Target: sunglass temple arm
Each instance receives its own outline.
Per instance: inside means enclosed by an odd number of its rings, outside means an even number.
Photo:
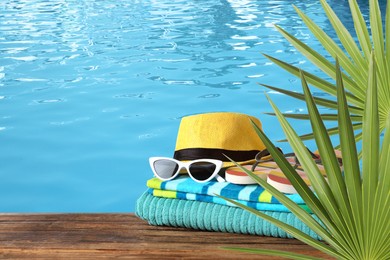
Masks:
[[[226,182],[226,180],[220,176],[218,175],[217,174],[216,178],[218,182]]]

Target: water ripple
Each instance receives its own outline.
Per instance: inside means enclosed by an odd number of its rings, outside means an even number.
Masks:
[[[81,122],[90,120],[90,118],[88,117],[80,117],[82,118],[77,118],[73,120],[63,121],[56,121],[50,122],[51,125],[60,126],[70,125],[78,122]]]
[[[48,104],[55,103],[64,102],[67,100],[63,99],[45,99],[43,100],[36,100],[33,102],[40,104]]]
[[[36,56],[25,56],[23,57],[4,57],[6,58],[15,60],[19,61],[23,61],[27,62],[30,61],[34,61],[38,59]]]
[[[31,78],[17,78],[14,80],[22,82],[43,82],[48,81],[47,79]]]
[[[220,97],[220,94],[208,94],[200,96],[197,98],[215,98]]]
[[[123,94],[115,95],[114,98],[131,98],[148,99],[153,99],[149,96],[154,95],[154,93],[150,92],[149,93],[145,93],[129,94]]]

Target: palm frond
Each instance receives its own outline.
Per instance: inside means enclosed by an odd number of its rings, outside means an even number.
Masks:
[[[376,81],[376,70],[375,55],[373,51],[370,60],[367,98],[362,123],[362,152],[363,164],[362,173],[359,167],[359,154],[356,146],[354,130],[349,110],[340,67],[336,58],[337,112],[340,137],[340,145],[343,161],[343,172],[341,170],[326,128],[307,83],[303,71],[301,74],[302,86],[314,136],[327,176],[326,181],[300,138],[286,119],[269,97],[267,97],[280,123],[289,143],[310,180],[313,192],[307,185],[282,154],[257,125],[253,124],[256,132],[267,148],[275,161],[310,209],[319,218],[317,220],[267,182],[242,166],[237,165],[290,210],[302,221],[322,238],[328,245],[314,240],[302,232],[288,225],[261,212],[227,198],[223,198],[230,202],[261,217],[279,227],[304,242],[336,258],[349,259],[386,259],[389,255],[390,244],[389,239],[390,224],[388,220],[390,215],[390,132],[386,130],[380,151],[379,127],[378,92]],[[267,253],[261,250],[257,253]]]
[[[334,79],[336,78],[336,70],[334,65],[319,53],[305,44],[289,33],[280,27],[276,25],[275,26],[280,33],[298,50],[309,60],[320,69],[329,76]],[[351,92],[358,98],[364,100],[365,95],[364,90],[360,88],[358,84],[345,74],[342,75],[345,80],[346,88]]]
[[[325,0],[320,0],[324,10],[338,37],[338,38],[346,51],[351,58],[354,64],[357,64],[356,69],[365,76],[367,75],[367,63],[364,58],[361,54],[360,50],[347,28],[343,24],[329,5]],[[360,76],[354,79],[357,85],[360,85],[360,89],[364,92],[365,88],[364,87],[366,83],[364,80],[364,77],[362,81]],[[343,79],[346,79],[345,75],[343,75]],[[346,89],[350,89],[347,87],[346,85]]]
[[[308,72],[303,70],[303,72],[308,83],[329,94],[333,96],[336,96],[336,90],[335,85]],[[263,53],[264,56],[273,62],[293,75],[299,78],[300,76],[300,69],[281,60],[271,56]],[[347,92],[346,94],[349,102],[356,106],[361,107],[364,105],[364,98],[360,98],[352,94]]]
[[[315,36],[321,43],[322,45],[333,58],[337,57],[341,65],[345,71],[357,82],[356,87],[361,91],[359,92],[364,93],[364,89],[361,87],[364,86],[366,76],[365,72],[368,70],[364,66],[364,58],[361,57],[361,55],[355,55],[352,61],[347,54],[343,52],[343,50],[317,25],[307,16],[299,9],[295,7],[295,9],[306,25]],[[351,46],[350,50],[358,51],[358,47],[354,43],[353,39],[346,28],[341,28],[337,27],[341,31],[337,33],[340,34],[345,38],[344,42]],[[337,24],[342,23],[335,17],[334,19]],[[329,10],[328,16],[332,15],[333,18],[334,13]],[[360,63],[360,66],[355,65]],[[327,4],[323,3],[327,5],[330,8]]]
[[[318,218],[318,222],[307,213],[268,183],[250,171],[240,166],[244,171],[295,214],[328,244],[323,245],[313,241],[304,235],[266,215],[235,202],[235,204],[285,229],[299,239],[332,256],[345,259],[390,259],[390,64],[390,39],[390,12],[390,3],[386,8],[386,18],[384,27],[378,0],[369,0],[370,10],[370,27],[366,23],[356,0],[348,0],[358,41],[357,43],[325,0],[319,0],[342,46],[338,46],[326,33],[298,8],[294,7],[300,17],[329,54],[336,60],[335,64],[279,26],[275,27],[287,40],[319,69],[335,80],[336,85],[269,55],[264,55],[279,66],[293,75],[301,78],[303,94],[263,84],[267,88],[306,102],[308,114],[282,113],[267,95],[274,113],[268,113],[277,117],[288,141],[312,185],[312,191],[281,153],[262,131],[254,124],[255,130],[275,161],[310,209]],[[302,141],[310,138],[315,139],[327,176],[325,180]],[[310,120],[312,132],[299,137],[286,118]],[[343,161],[343,170],[341,171],[329,137],[334,134],[339,134],[340,144],[335,147],[341,150]],[[335,97],[336,101],[332,99],[313,97],[310,90],[309,84]],[[339,126],[327,129],[324,124],[325,120],[336,121]],[[334,109],[336,113],[319,113],[318,106]],[[361,151],[358,153],[357,144],[361,140]],[[360,169],[359,158],[362,158],[362,166]],[[266,250],[257,251],[266,254]]]
[[[272,90],[289,96],[300,100],[305,100],[305,98],[304,94],[299,93],[272,86],[264,84],[260,84],[260,85]],[[317,105],[322,106],[333,109],[337,109],[337,102],[335,101],[323,98],[313,97]],[[358,115],[363,115],[363,109],[359,107],[353,106],[349,106],[349,109],[351,113]],[[303,73],[302,70],[301,73]]]
[[[361,230],[362,224],[362,214],[361,210],[362,206],[362,197],[360,173],[358,155],[356,144],[354,138],[354,133],[346,99],[344,94],[344,88],[342,80],[341,73],[337,73],[338,99],[339,106],[338,111],[339,119],[338,121],[340,129],[340,146],[343,160],[344,172],[346,187],[346,192],[348,193],[349,201],[352,211],[352,218],[353,218],[349,224],[354,228],[351,231],[354,236],[354,243],[356,250],[356,257],[361,259],[362,255],[361,249],[362,247],[362,234]]]
[[[324,10],[342,46],[340,46],[300,9],[296,7],[294,7],[300,17],[307,27],[325,49],[333,58],[337,57],[345,72],[341,74],[346,91],[350,110],[351,114],[361,115],[358,111],[364,110],[368,78],[370,56],[371,50],[374,50],[378,89],[379,135],[383,132],[390,113],[390,41],[384,38],[390,37],[390,5],[388,4],[386,10],[386,18],[384,28],[378,0],[369,0],[370,12],[370,26],[367,25],[356,0],[349,0],[349,4],[356,34],[358,42],[356,42],[349,31],[343,24],[329,5],[326,0],[320,0]],[[300,52],[319,69],[323,71],[333,79],[336,79],[336,69],[334,65],[322,55],[299,40],[280,27],[276,25],[277,30]],[[337,95],[336,85],[307,72],[303,71],[307,81],[311,85],[333,96]],[[299,68],[293,66],[272,56],[264,55],[269,59],[276,64],[293,75],[299,77]],[[316,104],[334,109],[333,100],[316,99]],[[294,98],[302,100],[302,96],[280,91]],[[360,118],[360,123],[363,119],[364,118]]]
[[[353,18],[355,30],[362,50],[365,58],[370,57],[371,49],[371,42],[369,33],[363,16],[358,5],[357,5],[356,1],[350,1],[351,13]]]
[[[388,76],[386,72],[387,72],[385,56],[384,49],[384,39],[381,14],[379,7],[378,0],[369,0],[370,8],[370,21],[372,34],[373,48],[376,57],[378,69],[378,80],[382,86],[383,85],[386,84],[388,80],[387,81]],[[385,94],[382,93],[384,89],[379,89],[379,94]]]
[[[310,120],[314,134],[315,139],[318,146],[319,153],[326,172],[330,188],[335,197],[336,205],[342,218],[340,222],[346,225],[351,235],[348,242],[353,246],[353,239],[356,239],[351,231],[354,228],[353,223],[351,206],[349,203],[349,198],[343,176],[336,156],[334,152],[328,152],[333,150],[332,143],[321,118],[303,75],[302,76],[302,84],[306,98],[306,102],[310,116]],[[342,83],[337,81],[338,89],[342,89]],[[336,67],[338,67],[338,63],[336,60]]]
[[[364,242],[365,244],[364,250],[367,257],[373,257],[370,253],[371,244],[375,238],[373,236],[375,233],[371,231],[375,221],[373,212],[378,212],[375,208],[375,195],[378,183],[379,157],[379,125],[377,97],[377,85],[375,73],[376,73],[374,59],[374,53],[373,51],[370,66],[370,73],[368,81],[368,87],[365,113],[363,121],[362,150],[363,174],[362,179],[363,205],[362,210],[365,229],[362,230],[367,238]]]
[[[308,134],[304,134],[299,136],[303,142],[304,141],[314,139],[314,133],[310,133]],[[326,129],[327,132],[329,136],[335,135],[339,133],[339,127],[337,126],[338,127],[330,128]],[[356,123],[358,124],[353,124],[353,127],[354,131],[358,130],[362,128],[362,123]],[[282,139],[284,140],[278,140],[278,142],[287,142],[287,139]]]
[[[284,230],[288,233],[300,240],[313,247],[334,257],[339,257],[342,255],[332,248],[321,242],[313,238],[301,231],[281,221],[269,216],[268,215],[247,206],[241,204],[231,199],[227,198],[223,196],[218,196],[233,204],[242,208],[268,221],[274,225]]]
[[[284,117],[294,119],[299,119],[308,120],[310,115],[306,114],[286,113],[285,113],[282,113]],[[321,114],[321,116],[322,120],[327,121],[338,121],[337,114]],[[362,116],[356,115],[351,115],[350,117],[353,122],[361,122],[362,120]],[[277,115],[274,113],[267,112],[263,114],[273,115]]]

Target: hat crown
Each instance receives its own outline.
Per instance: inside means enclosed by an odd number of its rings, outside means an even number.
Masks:
[[[176,143],[175,154],[175,158],[181,160],[189,160],[205,158],[227,161],[227,158],[222,154],[225,154],[234,160],[241,161],[253,159],[257,152],[264,149],[265,146],[258,136],[251,122],[251,119],[261,129],[261,123],[257,118],[245,114],[228,112],[218,112],[216,113],[209,113],[187,116],[182,118],[179,129]]]

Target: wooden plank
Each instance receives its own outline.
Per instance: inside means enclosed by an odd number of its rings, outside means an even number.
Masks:
[[[227,250],[223,249],[224,246],[231,246],[247,248],[261,248],[285,250],[324,258],[324,254],[294,239],[285,239],[216,232],[199,231],[182,228],[149,226],[145,221],[138,219],[134,214],[0,214],[0,259],[8,258],[29,259],[33,258],[48,259],[69,258],[73,259],[94,258],[115,258],[150,259],[261,259],[280,259],[273,257],[269,257]]]

